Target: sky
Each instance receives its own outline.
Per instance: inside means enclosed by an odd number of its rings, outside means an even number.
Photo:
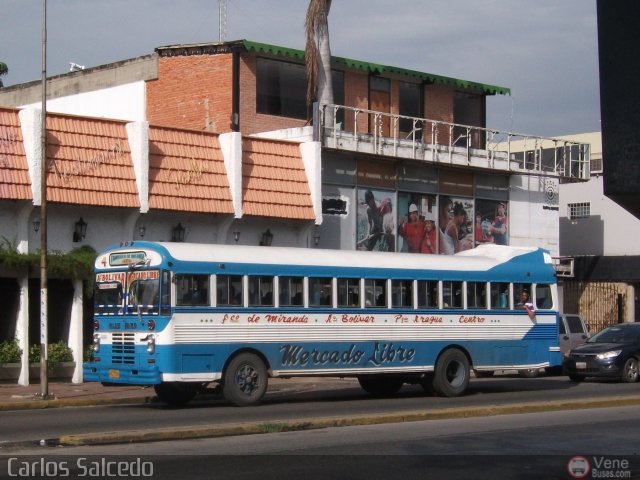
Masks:
[[[552,137],[600,130],[596,0],[333,0],[329,16],[331,50],[333,55],[510,88],[512,94],[487,97],[487,127],[502,131]],[[90,67],[106,64],[153,53],[156,47],[179,44],[217,42],[219,38],[219,0],[47,0],[47,76],[69,72],[70,62]],[[304,28],[307,0],[227,0],[226,41],[244,39],[303,50],[305,41]],[[40,79],[42,74],[42,32],[43,0],[0,0],[0,61],[7,64],[10,72],[1,80],[7,86]]]

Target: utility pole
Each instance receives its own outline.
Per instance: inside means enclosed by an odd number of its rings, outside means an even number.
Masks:
[[[46,99],[47,95],[46,82],[46,54],[47,32],[47,0],[42,0],[43,11],[42,30],[42,85],[41,150],[41,197],[40,220],[40,374],[41,390],[40,394],[43,399],[49,399],[48,378],[48,354],[47,350],[48,336],[48,320],[47,316],[48,300],[47,265],[47,165],[46,116]]]

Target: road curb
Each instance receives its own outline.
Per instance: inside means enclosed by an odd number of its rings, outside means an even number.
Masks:
[[[70,407],[97,406],[125,404],[139,404],[152,403],[156,401],[155,395],[154,396],[141,397],[102,399],[91,398],[83,399],[72,399],[74,398],[45,400],[36,398],[29,400],[25,400],[0,403],[0,411],[27,410],[34,410],[51,408]]]
[[[386,414],[366,414],[347,417],[341,416],[309,418],[300,419],[238,423],[210,426],[196,426],[81,434],[61,436],[56,443],[63,446],[78,446],[99,445],[205,438],[310,430],[333,427],[356,426],[460,418],[530,413],[536,412],[640,405],[640,397],[605,397],[596,399],[573,400],[511,405],[497,405],[470,408],[466,407],[440,409],[432,411],[409,411]]]

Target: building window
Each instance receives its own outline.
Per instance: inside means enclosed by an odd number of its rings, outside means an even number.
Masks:
[[[403,82],[399,82],[399,114],[404,117],[411,117],[418,118],[422,116],[421,112],[420,97],[420,85]],[[400,131],[406,134],[412,134],[415,128],[416,139],[422,139],[422,131],[417,131],[424,126],[420,123],[414,126],[413,121],[407,118],[400,118]]]
[[[602,159],[601,155],[596,154],[592,154],[591,158],[590,159],[590,172],[593,174],[598,173],[602,173],[603,171]]]
[[[570,220],[590,217],[590,202],[583,202],[581,203],[572,203],[568,204],[568,209],[567,214]]]
[[[303,65],[261,58],[257,58],[257,102],[256,109],[258,113],[301,119],[307,119],[306,98],[306,73]]]

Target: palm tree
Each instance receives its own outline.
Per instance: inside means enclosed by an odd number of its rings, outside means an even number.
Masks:
[[[3,76],[7,74],[9,70],[7,65],[5,63],[1,62],[0,63],[0,76]],[[0,80],[0,88],[3,87],[3,83],[1,79]]]
[[[331,0],[310,0],[305,21],[306,40],[305,55],[307,78],[307,106],[311,105],[316,99],[320,105],[333,104],[333,90],[331,72],[331,56],[328,23],[328,16],[331,5]],[[325,124],[330,124],[330,117],[325,116]]]

